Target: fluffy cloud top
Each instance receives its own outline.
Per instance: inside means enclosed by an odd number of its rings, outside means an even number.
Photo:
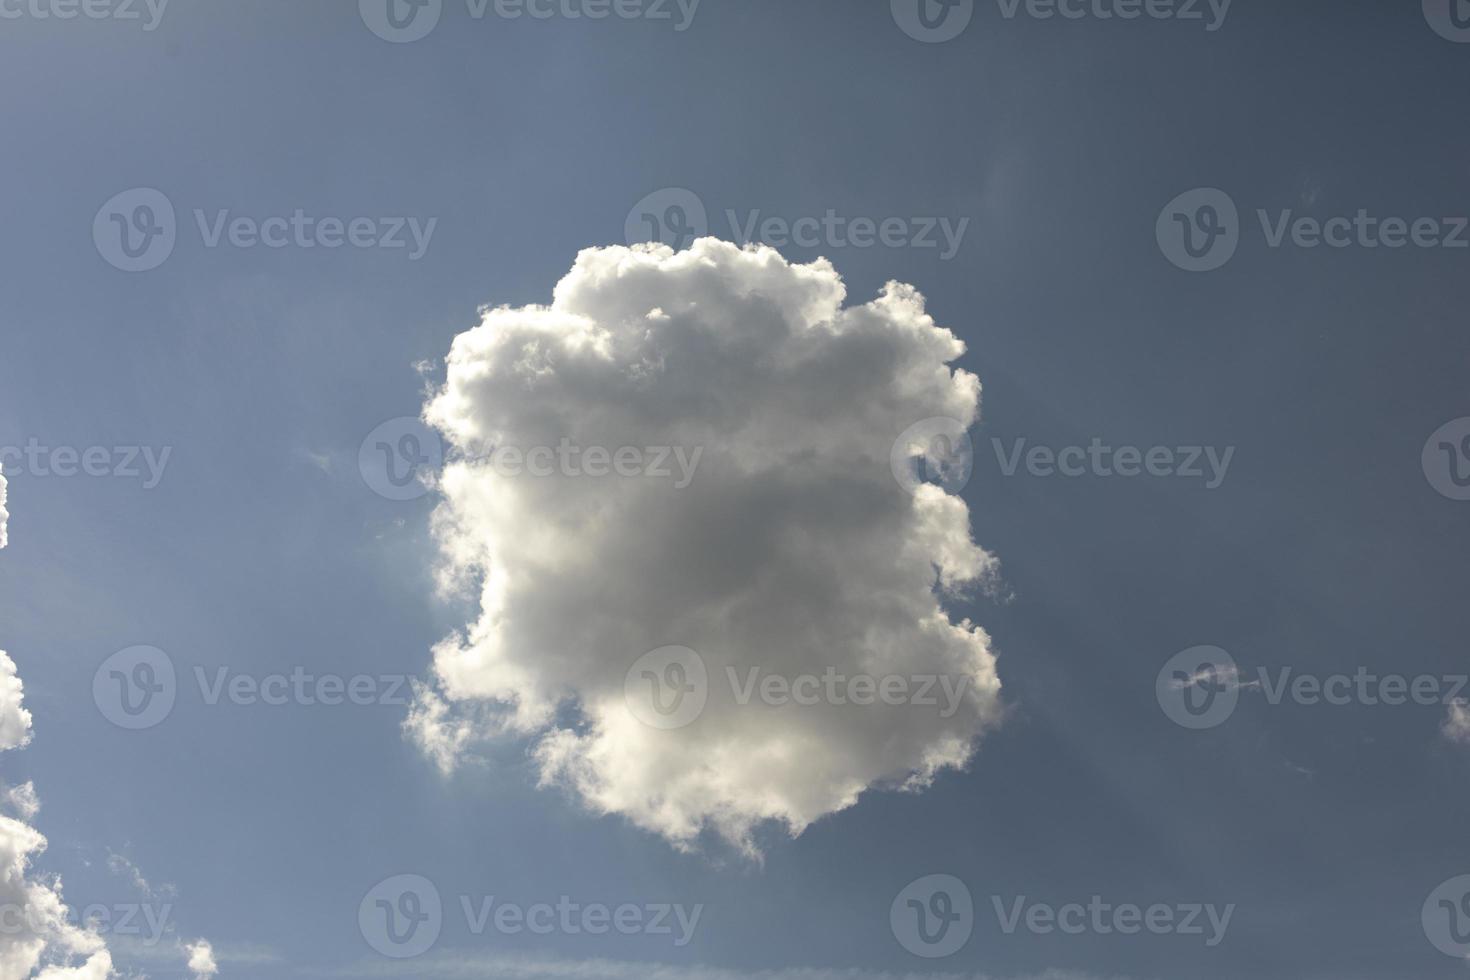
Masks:
[[[194,980],[208,980],[219,972],[215,959],[212,945],[206,939],[201,939],[193,943],[185,945],[184,949],[188,957],[187,968],[194,976]]]
[[[846,307],[844,284],[827,260],[791,265],[773,250],[703,239],[681,253],[658,245],[588,249],[556,287],[551,305],[493,309],[452,344],[445,383],[424,409],[450,450],[434,522],[446,586],[479,589],[479,618],[434,649],[434,689],[426,690],[405,728],[448,770],[475,739],[500,734],[531,739],[544,782],[568,787],[597,812],[617,813],[686,847],[708,829],[749,850],[755,826],[773,820],[795,834],[874,787],[923,788],[938,771],[966,763],[980,734],[1000,719],[999,686],[987,635],[970,621],[952,622],[940,599],[994,573],[994,560],[971,540],[966,503],[928,483],[909,493],[893,478],[889,454],[898,435],[920,420],[948,416],[967,428],[978,416],[978,378],[949,366],[965,349],[950,331],[934,324],[915,289],[892,282],[869,304]],[[960,694],[952,712],[910,703],[779,705],[734,696],[755,670],[757,676],[943,676]],[[625,696],[625,675],[641,654],[675,643],[696,651],[708,669],[708,703],[686,727],[665,731],[639,721]],[[565,445],[642,450],[643,471],[590,477],[593,459],[512,475],[484,462],[493,452]],[[651,473],[654,452],[669,451],[666,477]],[[677,460],[698,462],[686,487]]]

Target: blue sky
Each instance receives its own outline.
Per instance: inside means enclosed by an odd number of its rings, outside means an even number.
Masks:
[[[1470,147],[1457,106],[1470,60],[1447,4],[1242,1],[1189,16],[1100,17],[1127,3],[1068,6],[1077,19],[991,2],[926,15],[971,18],[953,38],[920,41],[902,3],[629,3],[638,16],[510,18],[448,0],[422,39],[385,41],[354,2],[168,3],[157,20],[42,18],[29,0],[0,6],[0,76],[6,84],[0,447],[104,448],[107,476],[65,475],[8,454],[9,547],[0,556],[0,640],[22,677],[35,739],[0,758],[0,784],[34,783],[48,847],[33,870],[61,875],[70,906],[168,908],[168,936],[105,935],[122,976],[188,977],[177,942],[208,938],[222,976],[744,976],[802,968],[972,977],[1431,978],[1463,975],[1465,963],[1437,948],[1440,885],[1470,872],[1470,726],[1452,704],[1467,664],[1461,428],[1467,397],[1465,179]],[[400,501],[375,492],[358,464],[364,439],[385,421],[417,418],[444,384],[450,346],[492,306],[546,304],[585,248],[625,245],[646,212],[666,231],[766,239],[791,264],[827,258],[857,307],[899,280],[967,347],[950,363],[983,385],[966,478],[950,484],[999,578],[943,600],[950,619],[983,627],[1000,689],[974,705],[975,755],[914,793],[869,789],[850,807],[813,803],[799,837],[760,820],[743,848],[705,827],[691,846],[651,818],[542,779],[544,727],[586,735],[592,704],[491,740],[475,697],[457,703],[475,744],[448,776],[405,727],[412,680],[433,684],[436,645],[481,617],[481,596],[437,589],[443,554],[430,529],[440,489]],[[553,518],[496,524],[548,585],[519,607],[532,637],[572,619],[590,635],[557,683],[686,638],[618,644],[660,600],[610,559],[637,553],[698,595],[724,569],[753,568],[769,540],[874,544],[840,520],[879,530],[913,499],[887,475],[887,446],[951,394],[907,391],[869,432],[863,361],[833,361],[795,390],[756,353],[695,356],[672,404],[726,423],[701,394],[768,413],[769,433],[813,433],[812,452],[872,436],[887,497],[835,494],[772,509],[718,482],[724,454],[763,448],[708,438],[703,470],[729,491],[700,535],[581,536],[598,588],[537,567]],[[474,929],[462,910],[489,897],[524,908],[541,903],[703,909],[685,944],[675,934]],[[1234,908],[1219,943],[1193,933],[1006,930],[996,910],[1022,903]],[[380,956],[358,919],[371,890],[399,874],[431,881],[445,909],[434,946],[414,959]],[[150,728],[120,728],[92,693],[107,658],[138,645],[164,651],[177,673],[173,708]],[[532,429],[581,405],[588,426],[629,406],[564,374],[544,402],[475,389],[436,416],[443,431],[502,414]],[[943,957],[890,920],[909,884],[936,874],[964,884],[975,909],[967,943]],[[895,734],[848,714],[801,756],[743,770],[742,799],[781,777],[816,786]],[[1228,652],[1238,670],[1174,694],[1231,693],[1234,713],[1196,730],[1171,721],[1157,679],[1172,656],[1204,644]],[[209,702],[220,671],[252,681],[291,673],[372,678],[368,704]],[[1272,689],[1286,667],[1296,676],[1432,677],[1431,703],[1326,703]],[[1038,456],[1094,444],[1197,457],[1201,474],[1121,476],[1074,452],[1075,477]],[[152,269],[128,273],[106,234],[116,213],[138,234],[167,217],[135,188],[155,189],[174,211],[172,250]],[[1236,210],[1214,269],[1187,271],[1170,228],[1206,235],[1222,197]],[[639,288],[749,318],[724,289],[658,267]],[[763,601],[764,622],[816,623],[817,582]],[[562,516],[604,507],[602,483],[568,482]],[[1363,213],[1337,245],[1317,243],[1310,225]],[[773,644],[760,663],[779,674],[816,668]],[[649,424],[617,445],[655,446],[678,427]],[[627,297],[587,287],[586,317]],[[739,258],[714,258],[720,283],[743,281]],[[1428,242],[1389,247],[1395,218]],[[870,581],[855,559],[831,586]]]

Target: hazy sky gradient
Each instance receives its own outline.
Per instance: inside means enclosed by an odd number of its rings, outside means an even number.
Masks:
[[[1469,250],[1269,247],[1255,213],[1445,217],[1470,213],[1463,107],[1470,48],[1435,35],[1417,3],[1236,0],[1219,30],[1180,20],[1040,20],[977,1],[969,29],[944,44],[911,40],[882,2],[702,0],[687,31],[666,20],[475,20],[455,1],[423,41],[392,45],[372,35],[352,2],[170,3],[160,23],[0,19],[5,179],[0,185],[0,445],[172,447],[162,479],[9,475],[10,546],[0,558],[0,644],[18,664],[37,737],[0,761],[5,784],[36,780],[47,870],[62,873],[73,906],[139,901],[133,880],[108,868],[114,852],[178,893],[168,900],[180,936],[210,938],[224,978],[431,973],[375,955],[357,929],[358,901],[388,875],[426,875],[452,906],[432,962],[503,957],[673,964],[713,978],[800,967],[1030,978],[1051,969],[1130,978],[1413,980],[1464,975],[1425,939],[1420,906],[1440,882],[1470,872],[1470,751],[1441,735],[1444,707],[1273,704],[1249,690],[1227,724],[1197,733],[1172,724],[1155,699],[1155,675],[1178,650],[1218,644],[1245,669],[1447,675],[1466,672],[1466,507],[1431,488],[1419,459],[1430,432],[1470,412]],[[969,345],[957,363],[984,385],[968,502],[975,542],[1000,557],[1006,593],[951,606],[989,631],[1010,716],[963,773],[946,773],[924,794],[873,793],[793,839],[762,833],[763,862],[675,851],[664,839],[536,785],[537,767],[514,739],[447,779],[402,734],[403,706],[205,705],[193,671],[427,675],[434,643],[476,617],[472,605],[435,599],[430,497],[400,502],[373,495],[357,471],[358,445],[382,421],[419,412],[455,336],[479,322],[478,305],[545,303],[582,248],[622,243],[630,208],[667,186],[695,191],[717,236],[750,215],[969,219],[958,248],[782,246],[789,260],[831,259],[858,304],[895,278],[924,292],[930,314]],[[705,905],[689,946],[656,936],[470,935],[456,898]],[[989,896],[1083,903],[1097,893],[1114,902],[1235,904],[1228,937],[1003,934]],[[193,209],[246,215],[393,216],[438,221],[422,259],[401,250],[204,247]],[[1225,481],[1005,475],[994,444],[1087,445],[1095,436],[1112,445],[1236,447]],[[119,730],[92,703],[93,673],[107,656],[138,643],[168,651],[184,684],[171,716],[146,732]],[[976,896],[975,936],[954,957],[922,961],[894,941],[888,906],[912,879],[953,874]],[[1166,202],[1197,186],[1224,189],[1240,209],[1242,242],[1221,270],[1188,274],[1160,254],[1154,224]],[[99,256],[90,229],[103,202],[132,187],[158,188],[178,211],[178,244],[159,269],[127,275]],[[176,952],[115,942],[115,962],[157,978],[188,976]]]

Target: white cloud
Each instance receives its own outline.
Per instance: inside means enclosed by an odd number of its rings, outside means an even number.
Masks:
[[[24,821],[31,821],[40,810],[39,800],[32,783],[28,781],[17,786],[6,788],[0,796],[0,807]]]
[[[4,651],[0,649],[0,751],[18,748],[28,745],[31,735],[31,715],[23,705],[23,685],[14,662]]]
[[[1442,734],[1451,741],[1461,744],[1470,745],[1470,701],[1459,699],[1449,703],[1447,717],[1441,729]]]
[[[207,980],[218,973],[218,968],[215,959],[212,945],[206,939],[200,939],[183,947],[188,956],[187,967],[194,975],[193,980]]]
[[[8,486],[2,471],[0,474],[0,549],[8,546],[7,529],[8,520],[7,501]]]
[[[139,894],[146,898],[172,898],[177,896],[177,888],[169,882],[156,887],[149,881],[137,864],[125,855],[109,850],[107,864],[111,873],[128,879]]]
[[[32,860],[46,848],[46,838],[28,824],[40,808],[33,786],[28,782],[18,787],[0,787],[5,807],[20,818],[0,814],[0,910],[5,910],[5,928],[0,930],[0,979],[9,980],[35,976],[36,980],[103,980],[112,975],[112,960],[101,939],[95,932],[72,925],[63,899],[60,878],[31,874]],[[11,658],[0,650],[0,751],[21,748],[30,741],[31,717],[23,705],[23,686]],[[0,548],[6,544],[5,479],[0,474]]]
[[[0,931],[0,978],[22,978],[35,976],[40,980],[101,980],[111,974],[111,958],[99,936],[70,922],[59,878],[32,874],[31,861],[46,848],[46,838],[24,821],[34,818],[39,806],[33,788],[27,784],[3,791],[7,805],[23,819],[0,815],[0,909],[7,909],[6,928]]]
[[[1000,720],[999,684],[987,635],[970,621],[952,622],[939,599],[993,575],[995,561],[971,540],[966,503],[930,484],[908,494],[891,475],[889,456],[896,437],[916,422],[938,416],[974,423],[981,389],[975,375],[949,367],[964,345],[925,313],[922,295],[893,282],[872,303],[844,308],[845,287],[828,261],[791,265],[773,250],[703,239],[682,253],[654,245],[584,250],[547,307],[486,309],[481,324],[454,339],[445,383],[424,409],[450,449],[434,524],[444,560],[442,584],[479,589],[479,619],[434,648],[435,683],[405,727],[445,769],[465,753],[469,735],[529,737],[545,783],[569,787],[594,811],[619,814],[683,847],[709,828],[750,852],[754,827],[771,820],[795,834],[874,787],[923,788],[940,769],[965,765],[980,734]],[[847,676],[941,675],[967,686],[953,715],[910,704],[787,706],[735,703],[727,669],[743,680],[751,668],[789,678],[833,668]],[[624,673],[642,653],[674,643],[695,649],[709,667],[710,699],[697,721],[673,732],[644,726],[628,711]],[[669,479],[650,476],[501,475],[473,460],[498,447],[559,447],[564,439],[579,447],[674,447],[699,465],[685,489],[671,454]]]

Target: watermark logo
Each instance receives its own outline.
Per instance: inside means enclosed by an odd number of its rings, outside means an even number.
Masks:
[[[126,272],[143,272],[157,268],[171,255],[176,243],[177,229],[175,211],[169,198],[157,189],[140,187],[123,191],[109,199],[97,212],[93,224],[93,239],[99,254],[112,266]]]
[[[915,423],[898,436],[890,449],[890,467],[896,482],[912,495],[921,484],[936,483],[949,493],[959,493],[969,481],[973,472],[974,449],[965,424],[956,419],[945,417],[933,417]]]
[[[308,249],[405,250],[408,261],[418,261],[427,253],[439,218],[423,219],[407,216],[318,216],[298,207],[289,213],[257,217],[234,213],[229,207],[212,211],[194,207],[192,218],[204,249]],[[113,196],[94,217],[93,238],[98,251],[109,264],[126,272],[143,272],[157,268],[170,257],[180,236],[174,208],[166,194],[151,188],[135,188]]]
[[[1458,43],[1470,43],[1470,0],[1423,0],[1423,9],[1424,15],[1431,28],[1443,38]]]
[[[948,719],[956,714],[973,679],[969,675],[929,674],[850,674],[833,666],[827,666],[821,674],[805,673],[793,677],[763,672],[759,666],[748,667],[743,678],[734,666],[725,669],[735,703],[743,707],[758,699],[761,704],[775,708],[827,705],[836,707],[885,705],[936,709],[939,718]]]
[[[1087,446],[1073,445],[1056,448],[1039,444],[1027,447],[1027,439],[1016,439],[1008,450],[1001,439],[992,437],[991,442],[1001,473],[1006,477],[1013,477],[1024,462],[1026,472],[1033,477],[1048,477],[1058,475],[1071,478],[1087,476],[1132,478],[1142,476],[1199,479],[1208,491],[1222,486],[1235,451],[1234,445],[1222,449],[1212,446],[1155,446],[1144,448],[1126,445],[1115,448],[1102,442],[1101,437],[1093,437]]]
[[[113,724],[125,729],[138,730],[150,728],[162,722],[171,712],[177,696],[177,679],[172,661],[162,650],[151,646],[133,646],[114,653],[100,665],[94,675],[93,684],[94,701],[102,715]]]
[[[1037,21],[1090,19],[1099,21],[1148,19],[1203,23],[1207,33],[1218,31],[1225,23],[1234,0],[1083,0],[995,0],[999,15],[1008,22],[1022,16]],[[975,0],[891,0],[891,10],[894,21],[910,38],[927,43],[939,43],[954,39],[968,27],[975,10]]]
[[[940,43],[954,39],[964,32],[973,17],[975,0],[891,0],[891,10],[894,21],[910,38],[925,43]]]
[[[1201,645],[1176,653],[1161,669],[1156,680],[1156,696],[1163,711],[1171,720],[1183,727],[1196,730],[1212,728],[1224,723],[1234,712],[1239,698],[1238,669],[1230,654],[1217,646]]]
[[[1258,207],[1254,212],[1264,244],[1273,251],[1288,247],[1305,250],[1328,249],[1396,250],[1408,247],[1419,249],[1470,249],[1470,218],[1463,216],[1428,217],[1379,216],[1362,207],[1353,213],[1322,217],[1298,214],[1288,207],[1274,212]],[[1161,252],[1177,267],[1194,272],[1212,271],[1224,265],[1234,254],[1245,232],[1235,205],[1230,196],[1215,188],[1199,188],[1179,195],[1161,211],[1156,224],[1156,235]]]
[[[427,952],[438,939],[443,923],[443,910],[440,894],[432,882],[420,875],[404,874],[391,877],[377,884],[363,898],[358,909],[358,922],[361,935],[374,950],[384,956],[397,959],[413,958]]]
[[[366,436],[360,446],[358,459],[359,471],[365,483],[374,493],[391,500],[404,501],[419,498],[429,491],[423,475],[437,472],[443,463],[443,446],[438,434],[417,417],[398,417],[381,423]]]
[[[914,955],[925,958],[941,958],[956,954],[968,941],[974,928],[974,909],[971,893],[961,879],[945,874],[932,874],[917,879],[903,888],[892,902],[890,909],[890,925],[893,935],[902,947]]]
[[[683,948],[691,942],[704,910],[703,903],[691,906],[667,903],[623,903],[613,906],[600,902],[582,903],[562,894],[555,903],[539,902],[529,904],[501,901],[495,896],[460,895],[459,901],[470,935],[481,936],[490,928],[502,935],[528,934],[542,936],[558,933],[566,935],[606,935],[612,932],[625,936],[640,935],[672,937],[673,947]]]
[[[479,22],[492,15],[499,20],[603,20],[613,17],[623,20],[672,21],[675,32],[682,33],[691,27],[701,0],[464,0],[465,13],[470,20]],[[423,39],[437,27],[444,9],[444,0],[359,0],[359,14],[365,25],[381,39],[395,43],[407,43]]]
[[[1444,882],[1431,893],[1422,906],[1421,919],[1424,932],[1431,943],[1444,954],[1462,960],[1470,958],[1470,875],[1460,875]]]
[[[407,43],[419,40],[428,35],[437,25],[442,14],[443,0],[359,0],[359,13],[365,25],[379,38],[392,43]]]
[[[1037,935],[1063,934],[1136,935],[1146,931],[1153,935],[1201,936],[1206,947],[1217,947],[1224,939],[1236,907],[1233,902],[1219,907],[1213,903],[1156,903],[1144,906],[1134,903],[1113,903],[1096,894],[1086,902],[1069,902],[1058,906],[1043,902],[1029,902],[1027,896],[1015,896],[1009,903],[998,895],[992,895],[991,902],[1002,932],[1009,936],[1023,926],[1027,932]]]
[[[1470,417],[1462,417],[1447,422],[1434,431],[1424,445],[1421,455],[1421,463],[1424,474],[1431,487],[1444,497],[1455,500],[1470,500]]]
[[[704,203],[697,194],[685,188],[672,187],[655,190],[638,201],[629,212],[625,221],[625,243],[632,244],[646,242],[660,242],[677,250],[684,250],[696,239],[708,234],[709,225]]]
[[[69,478],[79,475],[141,480],[142,489],[151,490],[159,486],[172,452],[172,447],[130,446],[59,446],[53,447],[43,444],[35,437],[30,437],[24,446],[0,446],[0,466],[8,476],[24,475],[39,478]]]
[[[698,653],[688,647],[672,645],[655,649],[638,658],[625,674],[624,696],[629,710],[643,724],[662,730],[674,730],[688,725],[699,717],[707,703],[709,688],[707,667]]]
[[[1238,210],[1229,195],[1217,188],[1197,188],[1180,194],[1166,205],[1159,215],[1156,224],[1156,240],[1165,257],[1176,266],[1187,271],[1200,272],[1218,269],[1231,259],[1239,245],[1240,233]]]
[[[25,18],[42,21],[49,20],[73,20],[80,16],[90,20],[140,21],[145,32],[152,32],[160,25],[170,0],[0,0],[0,20],[17,20]]]
[[[503,478],[643,478],[669,481],[674,489],[682,490],[691,485],[703,454],[703,446],[623,446],[583,445],[563,436],[556,445],[517,446],[502,444],[478,453],[447,452],[437,434],[418,418],[400,417],[381,424],[365,438],[359,449],[359,472],[371,490],[391,500],[411,500],[429,492],[429,477],[448,462],[486,469]]]
[[[1325,675],[1298,673],[1290,666],[1273,670],[1258,666],[1248,681],[1231,657],[1218,647],[1200,646],[1175,654],[1160,672],[1155,685],[1159,703],[1168,716],[1183,727],[1195,729],[1215,727],[1228,719],[1235,709],[1241,691],[1259,692],[1268,704],[1276,707],[1286,701],[1302,706],[1402,706],[1411,704],[1429,708],[1460,705],[1462,694],[1470,684],[1470,675],[1378,674],[1361,665],[1354,672]]]
[[[0,903],[0,937],[22,937],[21,942],[29,941],[27,937],[54,933],[60,920],[72,926],[103,935],[128,938],[148,947],[158,946],[173,929],[170,919],[173,904],[117,903],[69,904],[59,910],[48,901],[18,903],[14,902]]]
[[[226,703],[238,706],[383,706],[408,707],[413,683],[407,674],[317,674],[299,665],[289,671],[258,675],[234,672],[227,666],[218,666],[211,672],[196,664],[191,671],[202,703],[210,708]],[[125,649],[108,658],[94,674],[93,697],[103,716],[123,728],[138,729],[153,727],[168,717],[185,685],[180,684],[171,658],[155,647],[141,646]]]
[[[725,225],[714,234],[743,246],[758,243],[777,248],[792,246],[808,249],[883,248],[937,249],[941,262],[954,258],[962,244],[971,219],[938,216],[888,217],[848,216],[829,208],[819,215],[786,216],[766,214],[760,209],[741,211],[726,208],[722,213]],[[645,196],[629,212],[625,221],[625,243],[632,245],[656,240],[677,249],[684,249],[696,239],[712,232],[706,207],[697,194],[685,188],[664,188]]]

